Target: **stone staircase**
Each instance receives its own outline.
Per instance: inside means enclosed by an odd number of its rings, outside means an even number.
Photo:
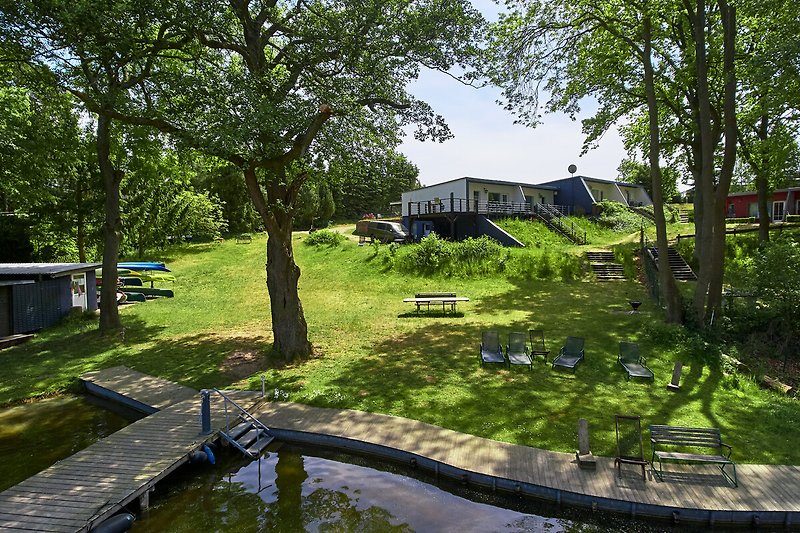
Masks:
[[[621,264],[615,262],[614,253],[609,251],[591,251],[586,254],[592,270],[598,281],[604,281],[625,280],[623,268]]]
[[[676,280],[696,280],[697,277],[690,267],[674,247],[670,245],[668,251],[668,260],[672,271]],[[658,266],[659,260],[657,247],[652,246],[648,248],[654,259],[656,266]]]

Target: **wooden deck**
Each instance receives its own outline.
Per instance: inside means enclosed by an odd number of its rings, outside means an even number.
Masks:
[[[279,440],[329,446],[404,462],[468,483],[554,501],[560,504],[602,509],[634,516],[669,518],[685,523],[722,526],[727,524],[776,525],[789,529],[800,527],[800,466],[737,464],[739,487],[733,488],[713,465],[668,465],[662,482],[650,475],[643,481],[638,468],[624,468],[622,477],[617,477],[611,457],[597,457],[596,471],[579,469],[574,455],[488,440],[408,419],[356,411],[318,408],[283,402],[272,402],[250,409]],[[152,486],[187,461],[189,454],[215,435],[199,435],[199,395],[191,389],[120,367],[89,374],[85,378],[99,387],[144,404],[151,401],[162,406],[161,410],[98,442],[0,494],[0,531],[85,532],[137,499],[145,506]],[[212,401],[212,429],[222,428],[222,401]],[[250,408],[257,393],[238,393],[235,397]]]
[[[86,378],[107,387],[118,387],[114,392],[120,395],[129,394],[139,402],[152,401],[161,406],[161,410],[138,421],[30,478],[0,493],[0,531],[76,532],[87,531],[138,498],[146,506],[149,492],[156,483],[188,460],[188,455],[214,435],[199,435],[200,397],[198,391],[120,367],[90,374]],[[212,429],[222,428],[222,401],[218,398],[212,402]],[[236,394],[238,400],[254,399],[255,393]]]
[[[199,399],[197,390],[170,381],[145,374],[123,366],[118,366],[87,373],[81,376],[84,385],[90,393],[119,401],[149,414],[185,400],[193,398]]]
[[[648,470],[648,480],[642,480],[640,467],[623,467],[623,477],[617,477],[612,457],[597,457],[597,471],[579,469],[574,454],[560,453],[479,438],[408,419],[355,411],[315,408],[292,403],[274,402],[261,405],[254,412],[279,440],[338,446],[403,461],[413,460],[414,464],[457,479],[494,488],[502,488],[575,505],[598,508],[640,516],[681,517],[680,521],[690,521],[716,525],[731,523],[771,523],[791,527],[800,527],[800,466],[737,464],[739,488],[731,487],[714,465],[665,465],[664,481],[658,482]]]

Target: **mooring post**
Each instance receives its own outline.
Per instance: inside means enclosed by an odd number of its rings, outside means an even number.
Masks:
[[[207,435],[212,432],[211,425],[210,393],[208,390],[204,389],[201,392],[201,435]]]

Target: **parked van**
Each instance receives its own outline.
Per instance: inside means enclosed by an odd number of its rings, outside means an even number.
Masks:
[[[409,242],[411,238],[410,234],[406,228],[401,223],[397,222],[374,220],[361,220],[356,223],[355,235],[386,243],[395,242]]]

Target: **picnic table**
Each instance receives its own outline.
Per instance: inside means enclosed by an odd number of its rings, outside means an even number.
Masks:
[[[468,302],[470,298],[464,297],[458,297],[453,293],[443,293],[439,294],[433,293],[419,293],[412,298],[405,298],[403,301],[407,303],[414,303],[418,313],[424,304],[429,310],[431,304],[442,304],[442,312],[446,311],[448,304],[452,311],[456,312],[456,304],[459,302]]]

